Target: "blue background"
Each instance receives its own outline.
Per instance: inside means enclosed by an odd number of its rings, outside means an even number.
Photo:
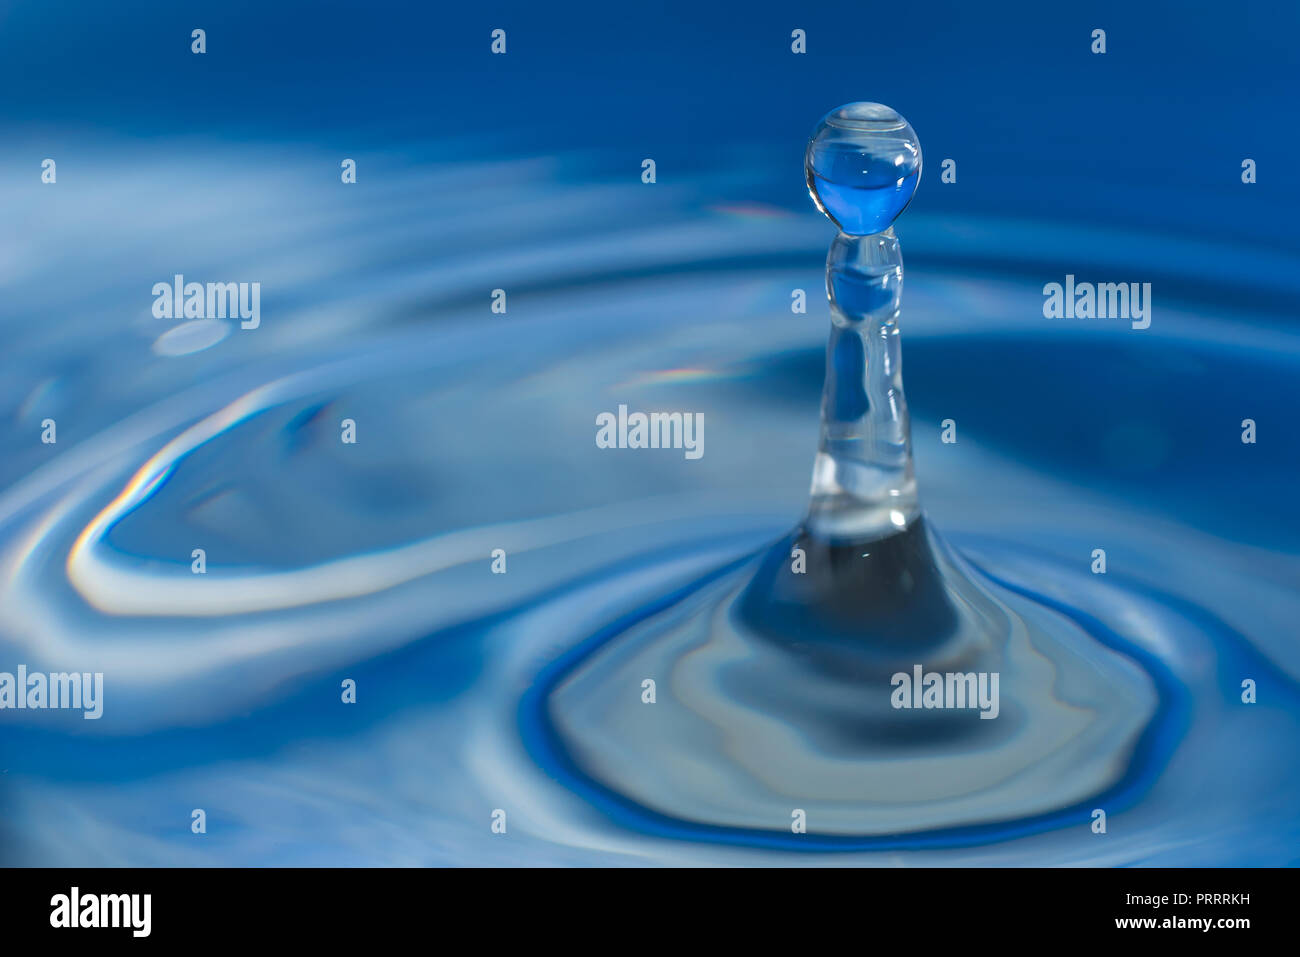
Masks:
[[[350,153],[436,139],[465,137],[467,160],[482,159],[485,141],[501,156],[591,150],[657,159],[662,180],[734,157],[787,170],[819,115],[839,103],[868,98],[897,107],[918,129],[934,177],[939,157],[959,160],[959,188],[940,191],[924,181],[914,208],[1066,217],[1120,229],[1130,223],[1196,232],[1217,242],[1296,247],[1292,212],[1300,195],[1288,167],[1297,149],[1295,37],[1300,30],[1300,6],[1285,2],[1235,6],[1174,2],[1010,3],[481,4],[326,3],[49,3],[8,5],[0,15],[0,74],[8,123],[40,128],[50,153],[69,150],[89,131],[110,130],[141,140],[179,135],[312,143]],[[768,200],[806,209],[797,175],[781,175]],[[1259,184],[1243,192],[1239,164],[1247,156],[1259,163]],[[189,53],[189,31],[206,28],[209,52],[201,59]],[[491,56],[489,32],[498,26],[508,31],[508,55]],[[790,53],[790,32],[807,31],[808,54]],[[1092,29],[1107,30],[1107,54],[1090,53]]]
[[[304,369],[329,368],[318,391],[231,421],[98,550],[164,587],[188,580],[188,550],[201,530],[215,572],[292,568],[454,530],[705,486],[778,488],[780,533],[797,520],[814,442],[826,320],[817,290],[831,229],[810,206],[801,171],[805,140],[823,113],[850,100],[886,102],[912,122],[927,158],[917,197],[898,225],[908,263],[905,352],[922,500],[944,534],[967,521],[1032,562],[1034,537],[1082,577],[1099,528],[1110,528],[1111,586],[1176,593],[1204,619],[1206,638],[1182,621],[1156,629],[1198,709],[1191,764],[1148,804],[1153,845],[1128,844],[1129,862],[1256,862],[1293,853],[1296,733],[1290,599],[1300,541],[1294,351],[1298,267],[1295,99],[1300,6],[1292,3],[744,4],[34,3],[0,4],[0,193],[13,204],[0,219],[0,411],[0,506],[57,477],[0,519],[0,545],[16,554],[12,630],[0,629],[0,669],[61,653],[93,668],[93,655],[152,638],[166,665],[135,684],[116,674],[104,722],[17,723],[0,740],[0,843],[19,833],[22,863],[518,862],[519,845],[492,845],[459,755],[460,711],[500,689],[480,679],[502,658],[488,631],[527,603],[596,572],[568,569],[582,550],[513,565],[506,587],[465,564],[450,581],[397,589],[368,605],[322,602],[302,612],[357,623],[346,639],[285,646],[280,658],[211,654],[211,671],[183,681],[185,653],[241,628],[241,618],[101,614],[67,586],[69,542],[167,436],[254,390]],[[594,454],[590,415],[631,395],[708,409],[710,453],[700,470]],[[190,278],[264,281],[264,325],[173,356],[158,350],[174,324],[149,315],[151,284],[183,270]],[[1090,280],[1153,283],[1153,330],[1043,319],[1039,289],[1071,272]],[[1237,700],[1244,638],[1280,664],[1264,727]],[[647,565],[690,548],[630,536],[589,559],[612,577],[633,550]],[[332,423],[345,413],[364,417],[364,455],[344,460]],[[436,355],[418,391],[398,376],[415,343]],[[335,708],[342,673],[362,681],[361,721]],[[30,511],[69,499],[40,542],[23,537]],[[191,842],[187,814],[208,805],[219,841]],[[510,287],[510,322],[488,320],[487,290]],[[711,546],[735,531],[707,516],[691,532]],[[682,341],[749,322],[753,340]],[[958,415],[963,444],[941,447],[936,424]],[[360,823],[345,779],[360,781],[373,817]],[[572,630],[536,653],[539,667],[585,632]],[[44,415],[59,417],[58,448],[37,444]],[[1013,464],[1054,484],[1003,484]],[[357,188],[339,185],[340,158],[358,159]],[[1060,861],[1063,855],[1034,844],[1013,860]],[[789,315],[792,287],[808,289],[809,315]],[[1260,444],[1242,445],[1239,421],[1259,418]],[[58,186],[40,184],[39,161],[58,158]],[[202,514],[225,493],[248,512]],[[657,160],[657,190],[639,185],[644,157]],[[508,54],[491,55],[491,30],[508,31]],[[539,839],[530,859],[555,862],[556,846]],[[957,160],[957,183],[939,183],[942,159]],[[207,54],[189,52],[193,28],[207,30]],[[311,783],[267,793],[282,772]],[[149,415],[135,446],[120,426]],[[1244,158],[1258,162],[1258,183],[1241,183]],[[790,52],[793,29],[806,30],[808,53]],[[1094,28],[1107,31],[1107,53],[1090,53]],[[1185,829],[1185,843],[1162,838],[1164,821]],[[443,319],[463,322],[442,350]],[[69,841],[67,808],[86,831]]]

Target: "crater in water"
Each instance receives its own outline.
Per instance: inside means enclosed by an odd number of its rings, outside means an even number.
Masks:
[[[923,520],[902,533],[863,547],[826,545],[800,532],[721,576],[707,578],[667,607],[632,616],[622,629],[554,679],[542,711],[568,761],[605,790],[665,817],[787,842],[794,808],[805,812],[809,835],[840,837],[848,846],[908,846],[985,826],[985,838],[1001,824],[1086,819],[1090,800],[1114,797],[1152,767],[1133,772],[1132,759],[1162,706],[1157,680],[1135,661],[1112,632],[1086,629],[1068,616],[996,585],[932,542]],[[921,688],[893,680],[901,673],[911,680],[917,667],[926,674],[995,676],[992,695],[976,702],[976,684],[948,681],[948,710],[939,694],[921,709]],[[656,682],[653,708],[637,693],[647,678]],[[794,550],[806,553],[809,572],[791,571]],[[951,710],[953,689],[961,689],[956,710]]]
[[[826,450],[815,427],[827,329],[788,310],[791,288],[816,289],[826,237],[815,223],[771,208],[715,209],[708,181],[658,195],[630,188],[617,201],[655,221],[631,235],[608,231],[609,190],[550,167],[509,175],[423,167],[393,188],[415,200],[397,258],[385,211],[328,218],[329,203],[268,197],[286,228],[276,242],[320,251],[327,236],[378,273],[350,274],[322,253],[261,277],[285,293],[256,334],[205,335],[197,349],[157,349],[158,329],[133,338],[102,317],[141,311],[118,287],[149,244],[126,223],[93,242],[103,264],[101,308],[83,321],[74,307],[57,356],[15,345],[21,428],[58,416],[61,442],[37,456],[25,441],[0,457],[0,652],[32,670],[105,671],[104,718],[61,723],[10,711],[0,743],[7,859],[55,864],[731,863],[802,849],[837,850],[852,860],[1011,863],[1291,864],[1300,834],[1300,660],[1291,636],[1300,605],[1294,496],[1283,489],[1296,444],[1267,442],[1248,450],[1186,430],[1187,417],[1237,419],[1212,401],[1214,368],[1229,368],[1259,422],[1286,422],[1299,358],[1293,339],[1250,311],[1171,301],[1142,336],[1043,329],[1036,241],[1105,262],[1113,237],[1046,225],[1019,239],[1015,223],[909,221],[906,326],[918,497],[900,527],[860,542],[842,535],[840,501],[908,489],[906,469],[824,472],[820,513],[809,508],[808,467]],[[618,406],[703,412],[706,454],[597,449],[594,416]],[[512,291],[509,320],[484,318],[482,249],[457,245],[456,223],[478,222],[480,179],[512,191],[520,222],[489,266]],[[999,711],[893,708],[893,677],[923,672],[999,673]],[[14,283],[13,316],[39,315],[62,285],[38,273]],[[185,826],[161,828],[200,796],[224,838],[196,846]],[[1124,257],[1181,262],[1157,237]],[[939,424],[960,400],[960,442],[942,445]],[[150,209],[185,209],[183,187],[162,188]],[[511,814],[508,846],[486,826],[495,807]],[[1008,249],[1004,262],[960,258],[965,247]],[[337,704],[342,678],[360,682],[355,710]],[[358,421],[357,448],[336,441],[342,417]],[[189,553],[207,547],[207,574],[196,583]],[[861,418],[863,404],[833,403],[842,423]],[[836,426],[827,437],[835,456],[855,440]],[[491,574],[494,548],[509,553],[508,574]],[[1089,571],[1094,548],[1107,549],[1107,574]],[[1108,812],[1108,836],[1089,828],[1096,807]],[[1242,705],[1242,680],[1258,684],[1258,704]],[[1077,358],[1044,372],[1064,342]],[[806,812],[807,834],[791,833],[794,809]],[[656,680],[656,704],[642,703],[644,679]],[[217,220],[213,240],[245,236]],[[1040,399],[1019,404],[1016,380]]]

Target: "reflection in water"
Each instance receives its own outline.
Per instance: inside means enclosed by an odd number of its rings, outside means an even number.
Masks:
[[[567,675],[551,699],[548,712],[574,761],[610,788],[657,812],[722,826],[787,834],[791,808],[803,808],[816,835],[888,837],[897,845],[904,835],[1047,815],[1104,792],[1119,782],[1157,704],[1154,679],[1067,619],[1011,593],[999,596],[931,542],[923,521],[904,532],[863,546],[828,546],[802,532],[785,539],[754,564],[629,630]],[[995,675],[1001,695],[985,703],[986,721],[963,690],[959,710],[909,710],[892,706],[891,677],[923,665],[925,672]],[[653,715],[628,691],[645,676],[657,676],[661,694]],[[807,556],[808,572],[794,573],[790,556],[796,548]]]
[[[608,203],[647,204],[643,190],[569,183],[562,166],[538,163],[511,172],[437,165],[435,157],[398,184],[408,211],[377,205],[325,223],[314,197],[264,196],[285,231],[260,240],[213,210],[213,247],[240,248],[257,271],[213,265],[211,273],[263,282],[262,327],[216,338],[169,332],[148,314],[150,284],[179,270],[153,232],[104,217],[95,236],[68,234],[69,254],[116,235],[93,312],[33,265],[13,286],[6,323],[24,323],[51,305],[69,317],[58,342],[4,333],[14,343],[16,435],[57,417],[57,447],[13,441],[0,460],[0,666],[105,672],[104,718],[88,723],[56,713],[7,712],[0,747],[6,859],[57,864],[746,862],[794,848],[842,851],[835,861],[1287,863],[1297,836],[1297,655],[1287,637],[1297,609],[1294,508],[1258,469],[1170,430],[1166,409],[1201,401],[1204,357],[1231,336],[1236,381],[1285,382],[1294,376],[1296,347],[1253,316],[1171,306],[1142,336],[1097,343],[1020,320],[1041,302],[1030,246],[1012,243],[1000,274],[963,270],[950,223],[908,222],[907,356],[924,518],[856,553],[789,529],[804,508],[825,328],[789,316],[790,288],[816,288],[825,233],[803,217],[706,212],[708,181],[660,189],[642,231],[608,232]],[[594,416],[619,405],[703,412],[710,428],[707,455],[596,448]],[[937,671],[1000,671],[1001,714],[892,709],[889,677],[918,663]],[[1113,434],[1139,411],[1143,431],[1166,437],[1164,457],[1138,472],[1090,470],[1041,420],[1079,424],[1079,436]],[[1167,387],[1111,409],[1084,363],[1041,367],[1065,347],[1108,363],[1138,362]],[[474,211],[513,201],[520,228],[486,272]],[[1037,407],[1007,416],[997,390],[1014,362],[1033,384]],[[971,395],[959,445],[936,440],[946,400]],[[1272,521],[1247,502],[1226,521],[1221,489],[1246,487],[1257,477]],[[1255,418],[1283,418],[1288,398],[1282,388],[1254,395]],[[510,286],[509,318],[488,319],[482,289]],[[1106,255],[1087,234],[1056,230],[1032,236]],[[1122,843],[1090,833],[1091,807],[1104,806]],[[149,190],[183,195],[188,181],[159,168]],[[188,833],[191,808],[208,810],[209,841]],[[495,807],[510,812],[508,843],[487,827]],[[939,249],[955,264],[944,274],[916,270]],[[1244,677],[1262,688],[1259,705],[1239,704]],[[358,422],[357,446],[338,442],[342,418]],[[358,704],[339,704],[342,679],[358,681]],[[808,834],[790,833],[792,808],[807,810]],[[208,573],[197,583],[189,555],[205,548]],[[1107,575],[1089,572],[1094,547],[1109,553]],[[508,552],[508,573],[492,575],[489,552]],[[806,552],[808,574],[790,573],[794,546]],[[641,704],[644,678],[657,679],[657,704]],[[1147,489],[1149,474],[1183,478]]]

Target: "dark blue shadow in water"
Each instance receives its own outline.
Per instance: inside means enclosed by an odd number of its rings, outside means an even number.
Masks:
[[[738,571],[753,560],[752,556],[721,567],[604,627],[551,664],[537,679],[522,700],[519,711],[521,737],[530,754],[562,784],[582,796],[619,826],[662,838],[780,850],[834,852],[895,850],[977,846],[1070,826],[1087,826],[1092,809],[1102,805],[1111,813],[1136,804],[1157,779],[1189,725],[1191,703],[1185,690],[1157,658],[1134,646],[1093,617],[981,572],[999,585],[1063,614],[1107,647],[1136,661],[1155,682],[1158,699],[1157,713],[1140,736],[1123,777],[1113,787],[1075,805],[1049,813],[988,824],[879,836],[831,836],[809,833],[798,835],[757,829],[720,827],[677,819],[642,807],[586,775],[569,754],[549,718],[549,696],[592,653],[639,623],[665,611],[706,586]],[[1225,642],[1241,643],[1240,638],[1219,624]]]

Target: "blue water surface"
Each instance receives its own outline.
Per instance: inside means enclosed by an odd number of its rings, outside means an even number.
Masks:
[[[140,3],[111,8],[22,2],[3,11],[0,253],[0,669],[103,671],[105,714],[0,711],[0,862],[27,865],[304,865],[797,863],[1287,865],[1300,837],[1297,437],[1298,186],[1281,171],[1298,144],[1290,115],[1296,9],[1102,3],[1079,13],[1051,8],[680,7],[454,8]],[[778,720],[783,707],[827,689],[793,667],[781,697],[756,704],[736,665],[698,667],[729,632],[729,596],[804,512],[828,331],[823,268],[832,227],[808,204],[801,163],[808,132],[830,107],[856,99],[890,103],[912,122],[928,156],[925,180],[897,227],[907,268],[901,321],[916,465],[927,520],[985,589],[1039,611],[1042,630],[1133,691],[1133,733],[1100,735],[1089,763],[1039,786],[1048,752],[996,801],[843,800],[839,768],[880,756],[825,745],[841,727],[810,705],[803,724]],[[594,417],[619,406],[703,412],[706,454],[597,448]],[[156,318],[151,287],[173,278],[261,283],[261,325]],[[1044,318],[1043,285],[1078,280],[1152,283],[1152,324]],[[591,719],[605,692],[639,706],[639,670],[653,662],[661,702],[605,724]],[[756,747],[818,773],[774,787],[748,757]],[[1002,738],[953,753],[1024,756],[1031,736],[1011,719]],[[682,734],[687,699],[747,739]],[[786,809],[797,799],[841,823],[794,836]],[[921,733],[897,759],[921,759],[939,740]],[[493,28],[508,30],[506,56],[489,52]],[[208,53],[189,52],[193,28],[207,29]],[[1107,835],[1089,828],[1093,808],[1108,810]],[[357,160],[357,184],[339,182],[343,159]],[[44,158],[57,159],[57,184],[40,183]],[[790,52],[793,29],[807,31],[808,54]],[[1107,30],[1107,53],[1089,52],[1095,27]],[[937,179],[943,158],[956,160],[956,183]],[[39,442],[45,419],[57,421],[57,444]],[[343,419],[357,424],[357,444],[339,442]],[[190,572],[196,547],[206,549],[207,575]],[[1075,692],[1062,664],[1059,702]]]

